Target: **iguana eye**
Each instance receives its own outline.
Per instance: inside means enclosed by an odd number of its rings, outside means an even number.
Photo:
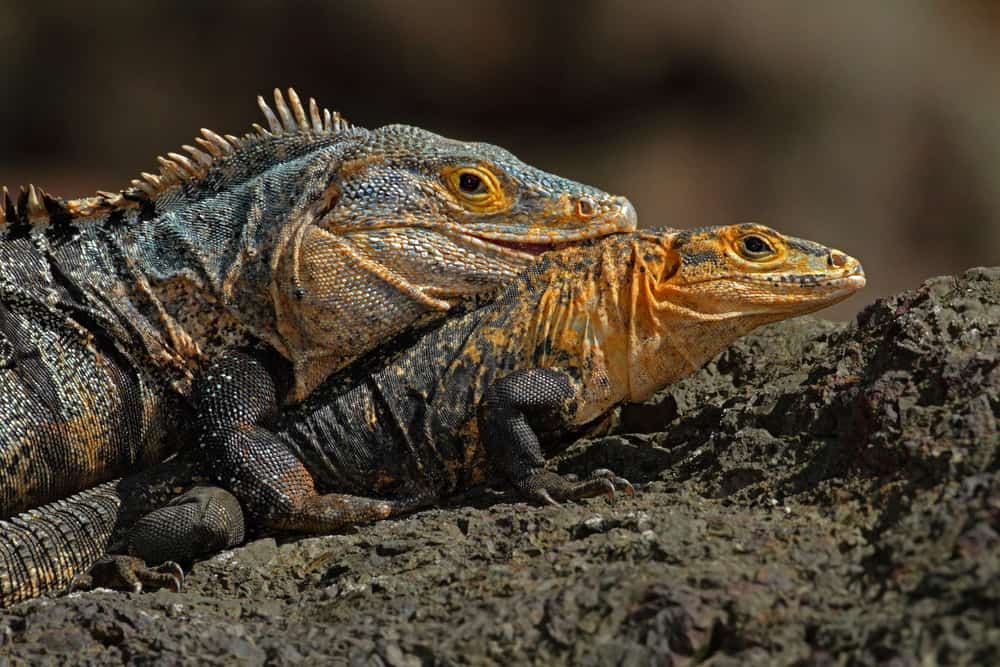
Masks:
[[[744,236],[740,241],[741,254],[750,259],[762,259],[769,255],[774,254],[774,250],[766,240],[756,235]]]
[[[476,173],[466,172],[459,175],[459,187],[464,193],[472,194],[486,190],[484,188],[482,180]]]
[[[504,209],[509,203],[497,176],[484,167],[477,166],[447,167],[444,172],[445,182],[462,205],[475,212],[492,212]]]

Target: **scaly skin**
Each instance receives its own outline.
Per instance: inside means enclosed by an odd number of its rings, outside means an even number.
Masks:
[[[0,204],[0,517],[59,498],[163,458],[184,442],[191,381],[208,363],[232,346],[257,346],[274,350],[291,364],[295,381],[285,400],[299,401],[325,378],[390,336],[446,313],[469,295],[491,292],[509,282],[544,249],[635,228],[635,213],[627,200],[529,167],[498,146],[450,140],[418,128],[396,125],[370,130],[354,127],[311,102],[307,110],[292,90],[287,99],[275,90],[275,112],[259,100],[269,125],[241,138],[205,131],[186,155],[168,154],[158,175],[146,174],[121,193],[64,201],[29,186],[15,204],[4,189]]]
[[[101,484],[80,493],[0,522],[0,607],[48,593],[68,591],[73,584],[114,586],[138,591],[147,586],[179,588],[184,576],[180,567],[169,561],[156,568],[147,568],[141,560],[125,556],[102,559],[108,565],[98,572],[91,568],[110,550],[120,553],[132,552],[161,562],[177,552],[160,535],[170,539],[172,533],[157,525],[155,530],[145,531],[143,516],[158,508],[150,517],[157,519],[163,514],[186,537],[177,544],[185,558],[207,555],[243,540],[244,520],[237,500],[220,489],[197,486],[206,482],[204,461],[187,451],[166,462],[157,464],[137,474]],[[178,487],[190,490],[178,497]],[[136,549],[130,542],[142,540]]]

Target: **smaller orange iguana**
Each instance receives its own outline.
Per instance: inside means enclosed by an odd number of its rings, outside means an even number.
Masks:
[[[665,229],[618,235],[549,253],[523,273],[494,300],[436,325],[398,345],[386,346],[329,379],[302,403],[277,412],[283,394],[295,381],[274,382],[278,375],[260,358],[232,350],[218,357],[195,387],[199,433],[216,481],[237,495],[252,529],[327,532],[417,509],[473,484],[492,483],[510,486],[534,501],[551,503],[632,489],[627,481],[604,469],[580,482],[546,470],[546,458],[601,421],[621,402],[646,400],[654,391],[695,371],[740,336],[760,325],[817,310],[850,296],[866,283],[860,263],[842,252],[780,234],[758,224],[681,231]],[[127,481],[107,484],[0,525],[0,605],[64,587],[77,572],[106,551],[130,495],[151,485]],[[205,553],[206,535],[217,534],[218,509],[201,488],[140,520],[129,549],[151,561]],[[136,588],[143,577],[132,571],[126,577]]]
[[[428,319],[444,315],[464,298],[503,287],[544,250],[635,228],[636,213],[627,200],[528,166],[497,146],[448,139],[418,128],[395,124],[367,131],[310,102],[306,107],[291,89],[286,97],[275,90],[274,110],[259,99],[267,124],[240,138],[204,130],[194,145],[160,159],[160,173],[144,175],[123,191],[66,201],[29,186],[13,199],[5,188],[0,197],[0,519],[161,460],[187,440],[182,428],[190,419],[190,381],[224,350],[238,346],[256,346],[275,351],[291,365],[294,382],[285,400],[299,401],[328,376],[393,335]]]

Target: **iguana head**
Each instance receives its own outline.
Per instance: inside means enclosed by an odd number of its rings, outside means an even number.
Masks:
[[[783,235],[757,223],[684,231],[668,230],[639,235],[634,245],[627,298],[629,391],[631,400],[643,400],[657,389],[696,370],[739,337],[760,325],[815,311],[847,298],[866,284],[861,263],[843,252],[809,241]]]
[[[547,255],[537,269],[526,271],[522,289],[534,291],[538,297],[517,301],[516,311],[503,321],[491,343],[494,347],[515,345],[528,351],[534,365],[577,368],[587,397],[579,417],[584,424],[624,400],[642,401],[659,389],[694,372],[731,343],[757,326],[818,310],[848,297],[866,284],[860,262],[840,252],[815,243],[785,236],[762,225],[745,224],[688,230],[656,229],[609,237],[587,247],[575,247]]]
[[[452,140],[416,127],[392,125],[372,130],[352,128],[345,139],[312,156],[300,204],[274,254],[273,292],[279,338],[278,345],[296,365],[296,397],[302,397],[334,370],[422,319],[443,313],[465,297],[487,293],[504,286],[545,251],[618,232],[635,230],[637,213],[627,199],[531,167],[496,145]]]
[[[296,270],[296,287],[321,300],[342,288],[323,279],[326,248],[332,243],[366,263],[373,285],[392,284],[402,295],[428,309],[444,311],[462,297],[495,289],[505,283],[544,252],[569,244],[636,229],[636,211],[626,198],[609,194],[592,187],[545,172],[522,162],[507,151],[494,145],[452,140],[416,127],[393,125],[358,133],[329,163],[323,177],[326,187],[312,209],[298,251],[282,259]],[[318,278],[308,285],[310,275]]]
[[[371,131],[348,149],[336,174],[331,174],[340,191],[319,222],[332,232],[348,235],[372,235],[377,230],[394,230],[398,234],[411,229],[432,231],[453,238],[458,242],[481,241],[498,246],[502,255],[521,267],[530,261],[530,257],[563,244],[635,229],[637,215],[628,200],[527,165],[506,150],[490,144],[452,140],[419,128],[403,125],[391,125]]]

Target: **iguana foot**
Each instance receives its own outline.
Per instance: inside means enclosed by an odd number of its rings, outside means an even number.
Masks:
[[[518,488],[529,497],[557,507],[561,501],[575,500],[602,495],[606,495],[610,503],[614,501],[617,491],[621,491],[630,497],[634,495],[634,489],[629,481],[606,469],[598,469],[593,471],[587,480],[579,481],[572,475],[563,476],[544,470],[529,476],[517,484]]]
[[[141,559],[132,556],[120,555],[109,555],[100,559],[86,575],[79,576],[70,584],[69,591],[78,590],[88,590],[100,587],[118,590],[127,590],[138,593],[146,589],[168,588],[176,592],[180,592],[184,579],[184,572],[178,564],[172,561],[167,561],[151,568]]]
[[[299,506],[286,516],[276,516],[266,522],[277,528],[313,533],[329,532],[342,529],[348,526],[376,521],[408,513],[432,504],[439,499],[437,493],[427,492],[416,492],[397,499],[381,499],[334,493],[312,495],[303,497]]]
[[[222,488],[205,486],[192,489],[170,501],[167,505],[142,517],[129,532],[127,543],[127,552],[148,562],[167,562],[178,561],[187,563],[237,545],[243,542],[245,533],[245,520],[239,503],[234,496]]]
[[[131,530],[124,545],[130,554],[110,554],[97,561],[87,574],[77,577],[70,585],[69,590],[85,590],[100,587],[138,592],[148,589],[167,588],[179,593],[184,580],[184,571],[174,559],[188,562],[243,542],[244,520],[238,501],[225,490],[214,487],[195,487],[164,506],[142,517]],[[146,561],[161,563],[155,566],[148,566]]]

